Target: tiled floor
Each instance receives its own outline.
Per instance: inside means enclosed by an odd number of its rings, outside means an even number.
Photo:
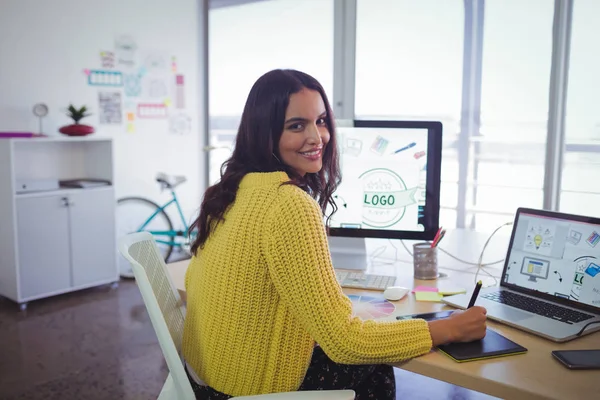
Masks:
[[[140,295],[134,281],[126,280],[121,282],[118,288],[102,287],[59,296],[30,303],[27,311],[21,312],[15,304],[5,299],[0,299],[0,400],[30,399],[59,400],[140,399],[156,399],[167,373],[160,349]],[[398,389],[397,398],[416,400],[425,399],[492,399],[485,395],[401,370],[396,370]]]

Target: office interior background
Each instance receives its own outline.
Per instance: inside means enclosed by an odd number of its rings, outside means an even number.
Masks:
[[[210,152],[209,184],[218,180],[221,163],[229,156],[245,100],[252,84],[262,73],[273,68],[295,68],[312,74],[323,84],[338,120],[365,119],[440,120],[444,127],[440,223],[447,228],[460,227],[489,231],[512,219],[517,206],[541,208],[596,216],[600,216],[600,100],[600,54],[595,50],[600,32],[597,17],[600,13],[600,2],[591,0],[263,0],[259,1],[212,1],[209,16],[209,80]]]
[[[295,68],[311,74],[323,84],[338,120],[366,119],[439,120],[444,126],[440,223],[446,228],[470,228],[487,233],[513,218],[516,207],[525,206],[600,216],[600,103],[599,0],[107,0],[100,2],[65,0],[0,0],[0,130],[38,130],[38,121],[30,111],[36,102],[47,102],[51,113],[43,121],[45,133],[58,136],[58,128],[70,121],[62,110],[71,102],[97,107],[86,121],[114,141],[115,197],[142,196],[163,204],[170,194],[160,191],[155,179],[157,171],[187,176],[188,181],[177,189],[187,221],[195,217],[203,191],[218,179],[220,165],[229,156],[244,103],[253,82],[272,68]],[[0,399],[29,398],[103,398],[155,398],[168,372],[135,282],[122,280],[118,289],[102,288],[85,290],[32,302],[25,314],[11,301],[0,298]],[[135,132],[127,132],[125,124],[99,124],[97,91],[86,83],[82,70],[97,65],[100,51],[111,49],[118,34],[132,35],[142,50],[166,50],[177,57],[178,71],[185,74],[187,111],[192,126],[186,135],[171,134],[165,122],[135,119]],[[403,381],[411,383],[399,397],[407,398],[428,388],[435,392],[444,382],[413,375]]]

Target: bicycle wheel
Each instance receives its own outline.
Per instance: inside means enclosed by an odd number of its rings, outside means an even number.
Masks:
[[[150,200],[139,197],[127,197],[117,200],[117,237],[119,238],[128,234],[140,231],[140,228],[148,219],[161,206]],[[143,231],[173,231],[173,226],[171,220],[164,210],[160,210],[144,228]],[[124,257],[120,256],[119,263],[120,273],[122,277],[133,278],[133,274],[129,263]],[[165,262],[167,262],[173,250],[173,245],[156,242]],[[155,240],[172,241],[173,237],[162,236],[156,235]]]

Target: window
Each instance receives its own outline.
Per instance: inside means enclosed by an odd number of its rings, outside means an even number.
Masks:
[[[470,139],[468,188],[467,193],[467,217],[466,226],[488,231],[511,219],[519,206],[525,206],[541,208],[543,204],[543,189],[552,47],[552,31],[554,2],[550,0],[486,0],[485,5],[483,32],[481,98],[481,124],[479,132],[472,132]]]
[[[330,0],[272,0],[268,1],[238,0],[245,5],[210,10],[210,85],[211,145],[225,148],[211,152],[211,183],[217,178],[220,164],[228,156],[247,93],[257,77],[274,67],[294,67],[312,74],[322,82],[331,99],[334,64],[333,49],[334,15],[356,12],[355,75],[355,119],[440,120],[444,126],[440,222],[445,228],[463,227],[489,231],[512,218],[518,206],[541,208],[544,203],[544,182],[555,6],[559,17],[567,16],[560,2],[549,0],[356,0],[356,10],[349,9],[355,3]],[[600,215],[600,122],[597,97],[600,86],[600,59],[594,51],[600,28],[594,18],[600,13],[600,3],[595,0],[574,0],[566,114],[566,143],[564,152],[560,204],[560,211]],[[355,27],[343,18],[337,18],[346,34]],[[305,29],[290,29],[291,21],[298,21]]]
[[[600,35],[600,26],[597,21],[600,14],[600,3],[596,0],[576,0],[574,3],[571,42],[567,100],[566,105],[566,150],[563,161],[563,169],[560,204],[560,211],[600,217],[600,110],[598,96],[600,89],[600,57],[596,51],[589,50],[597,48],[597,39]]]
[[[272,69],[279,68],[294,68],[314,76],[323,86],[331,102],[333,87],[333,0],[273,0],[246,3],[241,5],[211,9],[209,15],[209,89],[210,145],[213,149],[210,154],[209,184],[215,183],[219,178],[220,166],[230,155],[244,105],[251,87],[260,76]]]
[[[446,227],[454,227],[456,222],[458,175],[458,163],[457,154],[454,146],[459,130],[461,109],[464,8],[462,0],[357,0],[355,111],[356,119],[439,120],[444,124],[444,139],[440,223]]]

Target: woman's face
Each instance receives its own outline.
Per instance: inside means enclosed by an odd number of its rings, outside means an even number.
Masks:
[[[316,173],[322,169],[322,159],[325,148],[330,139],[330,134],[326,122],[326,108],[319,92],[307,88],[299,92],[291,95],[285,118],[284,128],[279,143],[279,154],[282,162],[295,170],[302,176],[308,173]]]

